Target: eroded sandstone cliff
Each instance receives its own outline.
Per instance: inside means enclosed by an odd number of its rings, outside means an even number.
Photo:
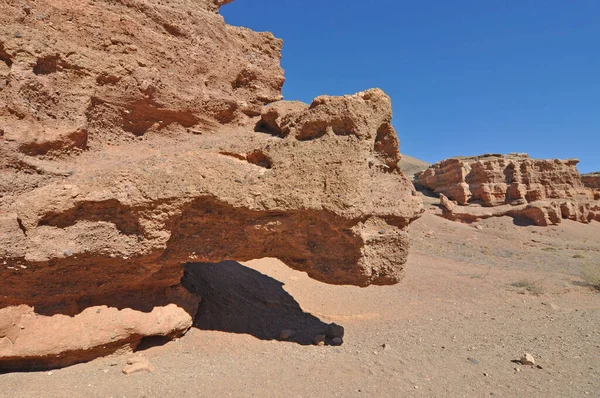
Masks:
[[[106,354],[126,345],[133,347],[147,335],[175,336],[190,328],[199,299],[180,286],[184,263],[275,257],[325,283],[360,285],[398,283],[408,250],[407,225],[423,211],[412,186],[399,169],[398,139],[391,123],[391,99],[378,88],[343,97],[318,97],[310,104],[280,101],[284,77],[279,62],[282,42],[269,34],[227,25],[218,13],[219,6],[230,1],[132,0],[81,2],[40,0],[28,4],[11,0],[0,4],[0,330],[0,369],[61,366]]]
[[[531,158],[525,154],[492,155],[474,157],[452,158],[441,161],[415,176],[415,185],[441,195],[441,206],[445,217],[469,221],[493,216],[508,215],[526,218],[538,225],[558,224],[562,219],[570,219],[586,223],[594,219],[600,221],[600,203],[592,190],[585,186],[576,167],[578,159],[563,160],[555,159],[544,160]]]

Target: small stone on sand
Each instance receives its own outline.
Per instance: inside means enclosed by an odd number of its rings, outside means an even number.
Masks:
[[[524,365],[533,365],[535,364],[535,360],[533,356],[532,355],[528,353],[524,353],[520,360],[521,364]]]
[[[122,372],[127,375],[135,373],[144,371],[149,372],[154,372],[155,368],[147,359],[140,357],[130,358],[127,362],[128,364],[123,368]]]

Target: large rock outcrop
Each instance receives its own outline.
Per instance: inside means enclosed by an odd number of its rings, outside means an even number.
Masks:
[[[275,257],[321,281],[336,284],[393,284],[400,281],[408,247],[407,226],[422,213],[420,200],[399,167],[398,139],[391,125],[391,99],[377,88],[345,97],[318,97],[311,105],[280,101],[284,74],[279,64],[281,41],[269,34],[226,25],[217,9],[228,0],[166,1],[130,0],[78,2],[40,0],[30,4],[9,0],[0,7],[0,369],[63,366],[137,344],[147,335],[176,336],[190,327],[200,299],[180,286],[184,263]]]
[[[485,155],[473,157],[450,158],[435,164],[415,176],[415,185],[441,195],[443,215],[448,218],[467,221],[496,216],[507,215],[526,218],[538,225],[558,224],[562,219],[571,219],[585,223],[594,220],[600,220],[600,203],[593,191],[585,186],[577,169],[578,159],[561,160],[557,159],[544,160],[531,158],[525,154],[511,154],[507,155]]]

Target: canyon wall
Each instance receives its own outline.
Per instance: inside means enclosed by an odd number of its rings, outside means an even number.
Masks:
[[[524,217],[538,225],[547,225],[559,223],[561,219],[566,218],[586,223],[594,219],[600,220],[600,208],[597,195],[582,182],[582,178],[576,167],[578,159],[563,160],[557,159],[533,159],[525,154],[517,154],[501,155],[492,154],[473,157],[462,157],[446,159],[415,175],[415,185],[438,194],[444,195],[443,204],[445,217],[472,221],[476,219],[497,215],[508,214],[517,217]],[[455,201],[458,206],[449,206],[447,199]],[[494,209],[485,210],[480,207]]]

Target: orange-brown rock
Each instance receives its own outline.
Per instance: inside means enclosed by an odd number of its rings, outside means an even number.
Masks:
[[[591,173],[583,174],[581,177],[582,182],[584,186],[592,189],[599,189],[600,191],[600,172],[594,172],[596,173]]]
[[[600,172],[591,173],[585,174],[581,176],[582,182],[584,186],[592,190],[594,195],[594,199],[600,200]]]
[[[275,257],[325,283],[362,285],[398,283],[408,251],[407,225],[421,214],[421,203],[409,181],[399,169],[398,139],[391,125],[391,99],[377,88],[345,97],[318,97],[311,105],[280,102],[284,74],[279,64],[281,41],[269,34],[226,25],[217,10],[227,0],[166,1],[128,0],[85,2],[39,0],[29,5],[13,0],[0,4],[0,292],[0,368],[62,366],[140,342],[147,335],[176,336],[189,328],[199,299],[179,288],[184,263]],[[91,338],[84,333],[68,334],[73,322],[80,322],[88,331],[107,321],[109,316],[115,337],[103,332]],[[60,330],[58,334],[47,333],[44,345],[35,346],[29,327],[14,329],[25,320],[36,327]],[[166,315],[172,319],[159,328],[149,326]],[[127,323],[137,318],[135,328]]]
[[[561,160],[557,159],[543,160],[530,158],[524,154],[510,154],[505,156],[501,155],[484,155],[476,157],[447,159],[433,165],[426,170],[416,175],[415,184],[441,195],[441,203],[446,217],[468,221],[506,214],[518,217],[524,217],[539,225],[549,225],[559,223],[561,219],[566,218],[582,222],[598,219],[594,210],[596,205],[594,193],[582,183],[582,179],[576,167],[578,159]],[[455,201],[461,206],[451,209],[447,208],[448,199]],[[490,211],[479,209],[474,205],[497,208]]]

